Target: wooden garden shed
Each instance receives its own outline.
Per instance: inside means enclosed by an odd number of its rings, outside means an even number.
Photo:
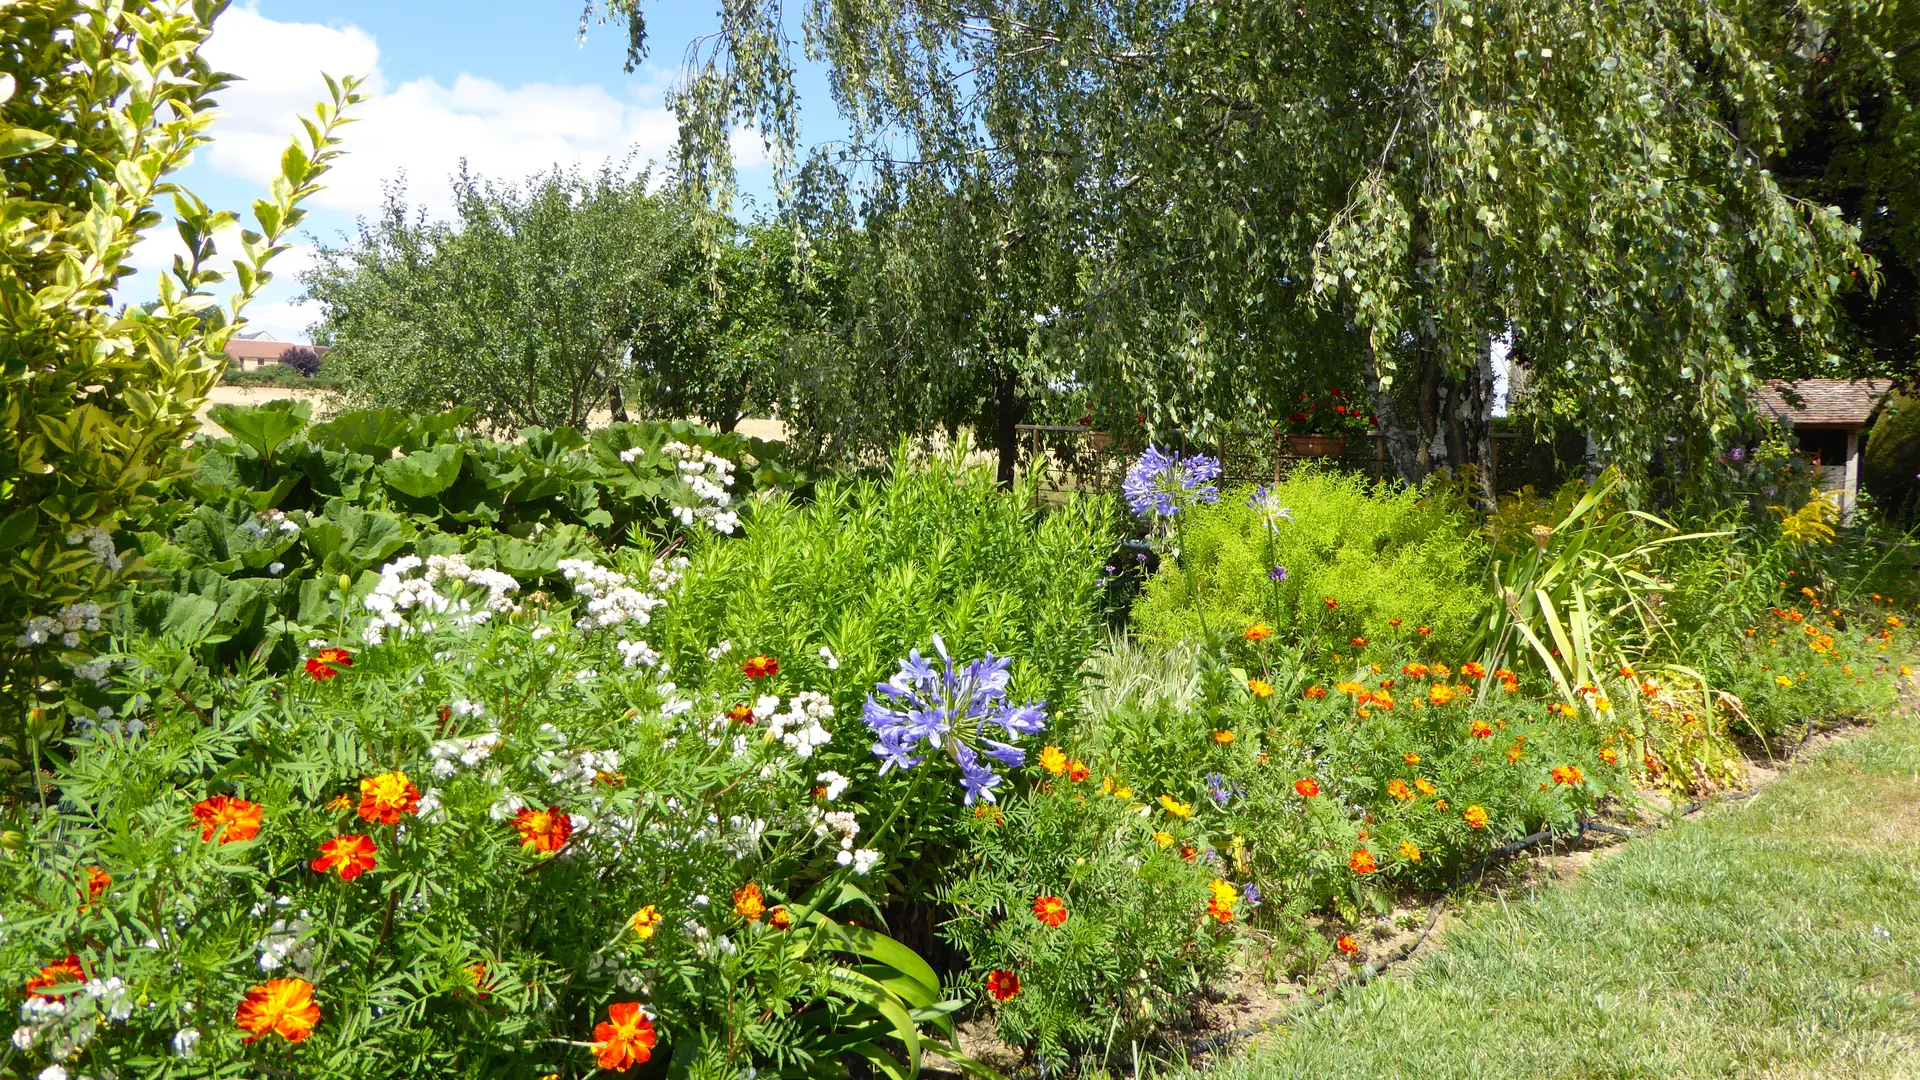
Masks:
[[[1757,407],[1762,414],[1791,424],[1800,447],[1819,469],[1822,487],[1839,492],[1842,521],[1850,519],[1857,503],[1862,448],[1866,429],[1892,387],[1889,380],[1802,379],[1770,381],[1755,394]]]

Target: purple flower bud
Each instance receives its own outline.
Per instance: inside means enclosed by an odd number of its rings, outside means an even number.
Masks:
[[[1274,582],[1283,582],[1288,580],[1288,570],[1283,566],[1274,566],[1268,573],[1269,579]]]

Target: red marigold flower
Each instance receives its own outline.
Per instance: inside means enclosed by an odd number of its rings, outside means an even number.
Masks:
[[[1358,949],[1357,941],[1350,935],[1341,935],[1336,942],[1336,948],[1342,953],[1350,955],[1357,953]]]
[[[1599,758],[1606,764],[1613,765],[1617,763],[1618,757],[1617,751],[1611,747],[1602,747],[1598,753]]]
[[[1459,670],[1462,676],[1471,679],[1478,679],[1485,676],[1486,670],[1483,665],[1477,662],[1469,662],[1462,665]]]
[[[1423,625],[1417,628],[1417,633],[1422,636],[1427,636],[1431,634],[1431,627]]]
[[[476,962],[466,966],[463,970],[472,992],[477,999],[489,998],[492,985],[491,975],[487,964],[483,962]]]
[[[1550,774],[1554,784],[1568,786],[1577,786],[1583,782],[1583,774],[1577,766],[1567,764],[1552,769]]]
[[[352,655],[345,649],[331,647],[323,649],[305,662],[305,669],[312,678],[319,681],[330,679],[339,674],[339,669],[351,666],[353,662]]]
[[[1297,779],[1293,785],[1297,794],[1303,798],[1311,798],[1317,796],[1320,790],[1316,781],[1310,777]]]
[[[1396,629],[1402,625],[1402,620],[1398,618],[1393,618],[1388,621],[1389,626]]]
[[[86,902],[82,906],[82,910],[86,910],[94,902],[100,899],[112,882],[112,878],[97,866],[88,866],[85,870],[86,880],[85,884]]]
[[[775,906],[768,914],[769,925],[778,930],[789,930],[792,925],[792,918],[789,912],[782,906]]]
[[[1244,630],[1243,637],[1250,642],[1258,642],[1271,636],[1273,632],[1271,627],[1263,623],[1257,623]]]
[[[750,882],[734,893],[734,913],[750,922],[758,922],[765,910],[763,895],[756,883]]]
[[[556,805],[544,810],[528,807],[522,808],[511,822],[521,839],[523,848],[531,848],[543,853],[553,853],[566,844],[573,830],[571,818]]]
[[[236,1010],[236,1025],[250,1034],[242,1042],[250,1044],[268,1033],[277,1034],[289,1042],[297,1043],[307,1038],[320,1018],[320,1010],[312,998],[312,985],[303,978],[276,979],[250,989]]]
[[[1329,692],[1324,686],[1314,685],[1307,688],[1304,695],[1309,699],[1316,700],[1325,698]]]
[[[1191,862],[1195,861],[1199,853],[1199,849],[1193,845],[1183,844],[1179,849],[1179,853],[1183,860]]]
[[[1085,781],[1090,775],[1090,769],[1083,761],[1075,760],[1070,762],[1066,774],[1069,780],[1075,782]]]
[[[39,974],[26,983],[25,990],[30,998],[53,1001],[64,1001],[64,995],[44,993],[47,988],[72,984],[77,985],[87,982],[87,977],[77,955],[70,953],[66,958],[41,968]]]
[[[1020,980],[1016,973],[1003,969],[994,969],[987,975],[986,988],[989,994],[997,1001],[1006,1001],[1019,994],[1021,990]]]
[[[731,721],[741,724],[752,724],[755,719],[755,715],[751,707],[744,703],[737,703],[728,709],[726,716]]]
[[[402,815],[416,813],[421,796],[419,789],[409,780],[404,772],[397,770],[364,779],[360,782],[361,800],[358,809],[359,816],[369,822],[391,825],[397,824]]]
[[[657,1043],[657,1036],[651,1019],[637,1002],[619,1002],[610,1005],[608,1021],[597,1024],[594,1030],[594,1042],[590,1048],[595,1055],[601,1069],[622,1072],[650,1060],[652,1050]]]
[[[1338,607],[1338,601],[1331,597],[1326,597],[1323,601],[1327,609],[1331,611]]]
[[[1375,859],[1371,852],[1365,849],[1357,849],[1350,856],[1349,864],[1354,873],[1363,875],[1371,873],[1376,869]]]
[[[1403,674],[1412,678],[1420,678],[1425,677],[1428,673],[1428,669],[1426,665],[1416,662],[1403,665]]]
[[[332,838],[319,845],[320,856],[311,861],[311,868],[319,873],[337,872],[343,881],[350,881],[376,865],[376,846],[369,836],[351,834]]]
[[[224,795],[218,795],[198,802],[191,809],[192,816],[201,827],[203,841],[212,840],[218,831],[221,844],[255,839],[261,829],[262,811],[258,804]]]
[[[748,658],[741,666],[742,673],[750,679],[758,679],[772,676],[778,673],[779,665],[777,660],[764,654],[760,654]]]
[[[1475,738],[1482,739],[1490,737],[1493,732],[1492,728],[1485,720],[1475,719],[1469,725],[1469,735]]]
[[[1064,903],[1058,896],[1040,896],[1035,899],[1032,906],[1033,913],[1038,920],[1048,927],[1058,927],[1068,919],[1068,912]]]
[[[1222,903],[1218,898],[1213,898],[1208,901],[1205,913],[1221,923],[1227,923],[1233,921],[1234,915],[1231,907]]]
[[[1350,645],[1355,648],[1364,648],[1367,644],[1367,638],[1357,636],[1350,639]]]

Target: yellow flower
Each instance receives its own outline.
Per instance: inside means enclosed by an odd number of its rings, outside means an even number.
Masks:
[[[1435,794],[1437,789],[1428,779],[1423,777],[1416,779],[1414,786],[1423,795],[1431,796]]]
[[[1164,831],[1155,831],[1152,835],[1155,840],[1162,849],[1169,847],[1175,840],[1172,834]]]
[[[1483,808],[1477,805],[1470,805],[1463,813],[1463,818],[1467,825],[1476,830],[1483,829],[1488,823],[1489,815]]]
[[[1344,681],[1335,685],[1335,691],[1352,695],[1357,695],[1363,693],[1365,689],[1361,683],[1353,681]]]
[[[1596,711],[1601,713],[1605,713],[1610,711],[1612,707],[1611,700],[1603,695],[1595,698],[1593,703]]]
[[[1274,693],[1274,687],[1267,681],[1255,678],[1247,681],[1248,690],[1257,698],[1262,699],[1270,698]]]
[[[1400,854],[1407,860],[1418,862],[1422,857],[1421,849],[1411,841],[1402,841],[1399,847]]]
[[[1068,759],[1065,753],[1057,746],[1050,745],[1043,748],[1040,755],[1040,763],[1045,770],[1051,774],[1057,776],[1062,775],[1068,767]]]
[[[1174,799],[1171,795],[1164,794],[1159,797],[1159,802],[1168,813],[1183,819],[1191,817],[1192,812],[1192,806]]]
[[[1235,733],[1229,729],[1214,732],[1212,737],[1215,742],[1222,745],[1231,744],[1235,738]]]
[[[1776,675],[1774,680],[1777,686],[1784,688],[1789,688],[1795,685],[1794,680],[1785,675]]]
[[[1222,879],[1216,877],[1208,885],[1213,900],[1223,907],[1231,907],[1239,898],[1239,893],[1233,886]]]
[[[1409,766],[1416,765],[1422,760],[1418,753],[1408,752],[1403,755],[1405,761]]]
[[[636,936],[641,940],[647,940],[654,936],[662,921],[662,917],[655,905],[646,905],[639,909],[630,919],[630,924]]]

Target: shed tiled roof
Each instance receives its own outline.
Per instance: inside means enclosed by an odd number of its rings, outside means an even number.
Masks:
[[[241,338],[237,336],[229,339],[224,351],[233,360],[277,360],[285,350],[297,346],[307,347],[303,343],[280,341],[267,338]],[[314,347],[316,352],[324,355],[327,350],[323,347]]]
[[[1891,388],[1891,381],[1881,379],[1844,380],[1840,379],[1804,379],[1800,380],[1773,380],[1755,392],[1755,402],[1762,414],[1786,420],[1796,425],[1823,425],[1855,427],[1865,425]]]

